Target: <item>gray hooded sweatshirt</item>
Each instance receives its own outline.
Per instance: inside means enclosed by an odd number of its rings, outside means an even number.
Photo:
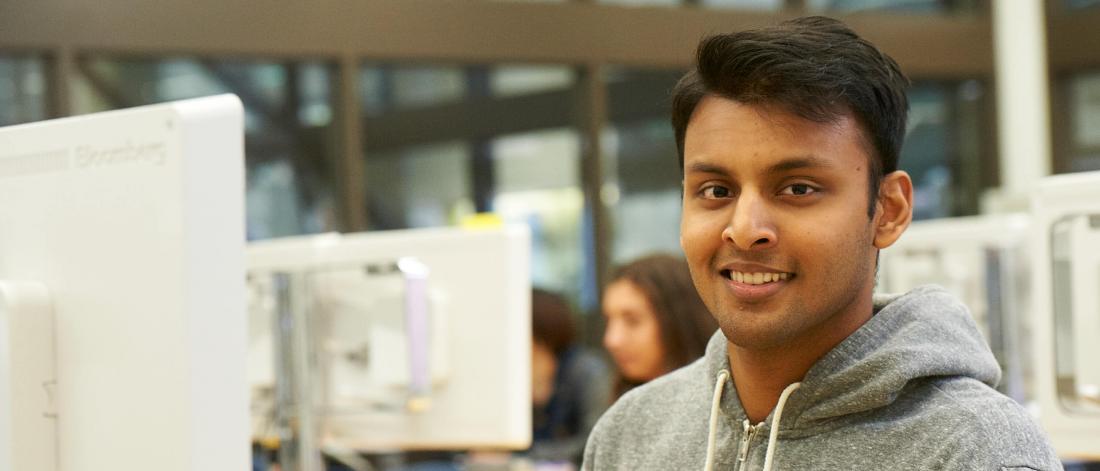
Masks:
[[[709,340],[704,358],[627,393],[601,418],[586,444],[584,470],[657,470],[706,469],[709,454],[715,470],[1054,470],[1063,469],[1043,432],[1020,405],[991,388],[1000,377],[1000,369],[964,305],[938,287],[921,287],[901,296],[875,298],[875,316],[815,363],[801,382],[787,388],[773,412],[761,423],[750,425],[729,374],[726,337],[719,331]]]

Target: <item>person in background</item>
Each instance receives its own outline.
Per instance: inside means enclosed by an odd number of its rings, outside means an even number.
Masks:
[[[601,357],[577,345],[572,311],[566,301],[560,295],[536,288],[532,293],[532,365],[533,441],[528,457],[537,462],[570,463],[579,467],[586,439],[594,424],[609,405],[610,375],[607,367]]]
[[[651,254],[620,267],[614,272],[604,292],[602,308],[607,323],[602,343],[611,355],[618,369],[613,392],[615,399],[634,387],[690,363],[703,355],[708,340],[717,329],[716,323],[699,297],[691,279],[688,266],[682,258],[668,254]]]

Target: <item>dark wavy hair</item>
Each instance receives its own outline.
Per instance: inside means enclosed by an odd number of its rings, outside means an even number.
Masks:
[[[844,116],[853,116],[860,126],[872,157],[869,162],[870,194],[869,215],[873,215],[880,181],[885,174],[895,171],[906,130],[908,103],[906,93],[909,83],[894,60],[839,21],[830,18],[815,16],[788,20],[771,27],[712,36],[704,39],[697,49],[695,69],[688,72],[673,89],[672,120],[678,150],[680,167],[683,172],[685,134],[693,112],[703,98],[712,95],[751,105],[771,105],[808,120],[820,123],[832,123]]]
[[[680,257],[668,254],[653,254],[635,260],[616,269],[612,274],[608,283],[624,280],[631,282],[644,294],[654,311],[659,326],[660,338],[666,355],[665,366],[669,371],[687,365],[703,355],[707,342],[717,329],[717,324],[700,298],[691,278],[687,263]],[[613,392],[615,399],[640,383],[630,381],[617,373]]]
[[[576,330],[573,319],[573,312],[565,298],[559,294],[534,287],[532,291],[532,336],[535,341],[541,343],[550,349],[555,356],[559,356],[574,345],[576,334]]]

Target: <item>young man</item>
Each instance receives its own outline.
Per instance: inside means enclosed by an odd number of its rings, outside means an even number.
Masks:
[[[618,469],[828,470],[939,469],[955,470],[1062,469],[1043,433],[1020,406],[991,388],[999,379],[999,368],[964,306],[938,288],[926,287],[892,298],[872,298],[878,251],[897,241],[912,219],[912,182],[896,165],[906,126],[908,82],[893,60],[834,19],[817,17],[792,20],[775,27],[707,38],[699,47],[696,70],[688,73],[674,90],[673,119],[684,177],[681,241],[697,290],[719,325],[702,359],[625,395],[601,418],[587,444],[584,467],[591,470]]]

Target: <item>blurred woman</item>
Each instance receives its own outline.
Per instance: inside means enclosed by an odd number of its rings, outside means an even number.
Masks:
[[[577,344],[572,312],[567,302],[559,295],[535,288],[532,293],[532,367],[533,443],[528,456],[537,462],[571,463],[579,467],[588,434],[609,404],[610,378],[607,366],[600,356],[584,349]]]
[[[617,269],[604,291],[602,309],[606,322],[603,344],[611,355],[617,368],[617,377],[613,389],[613,397],[617,398],[630,389],[687,364],[702,356],[707,342],[718,326],[702,302],[692,282],[687,264],[682,258],[667,254],[654,254],[636,260]]]

